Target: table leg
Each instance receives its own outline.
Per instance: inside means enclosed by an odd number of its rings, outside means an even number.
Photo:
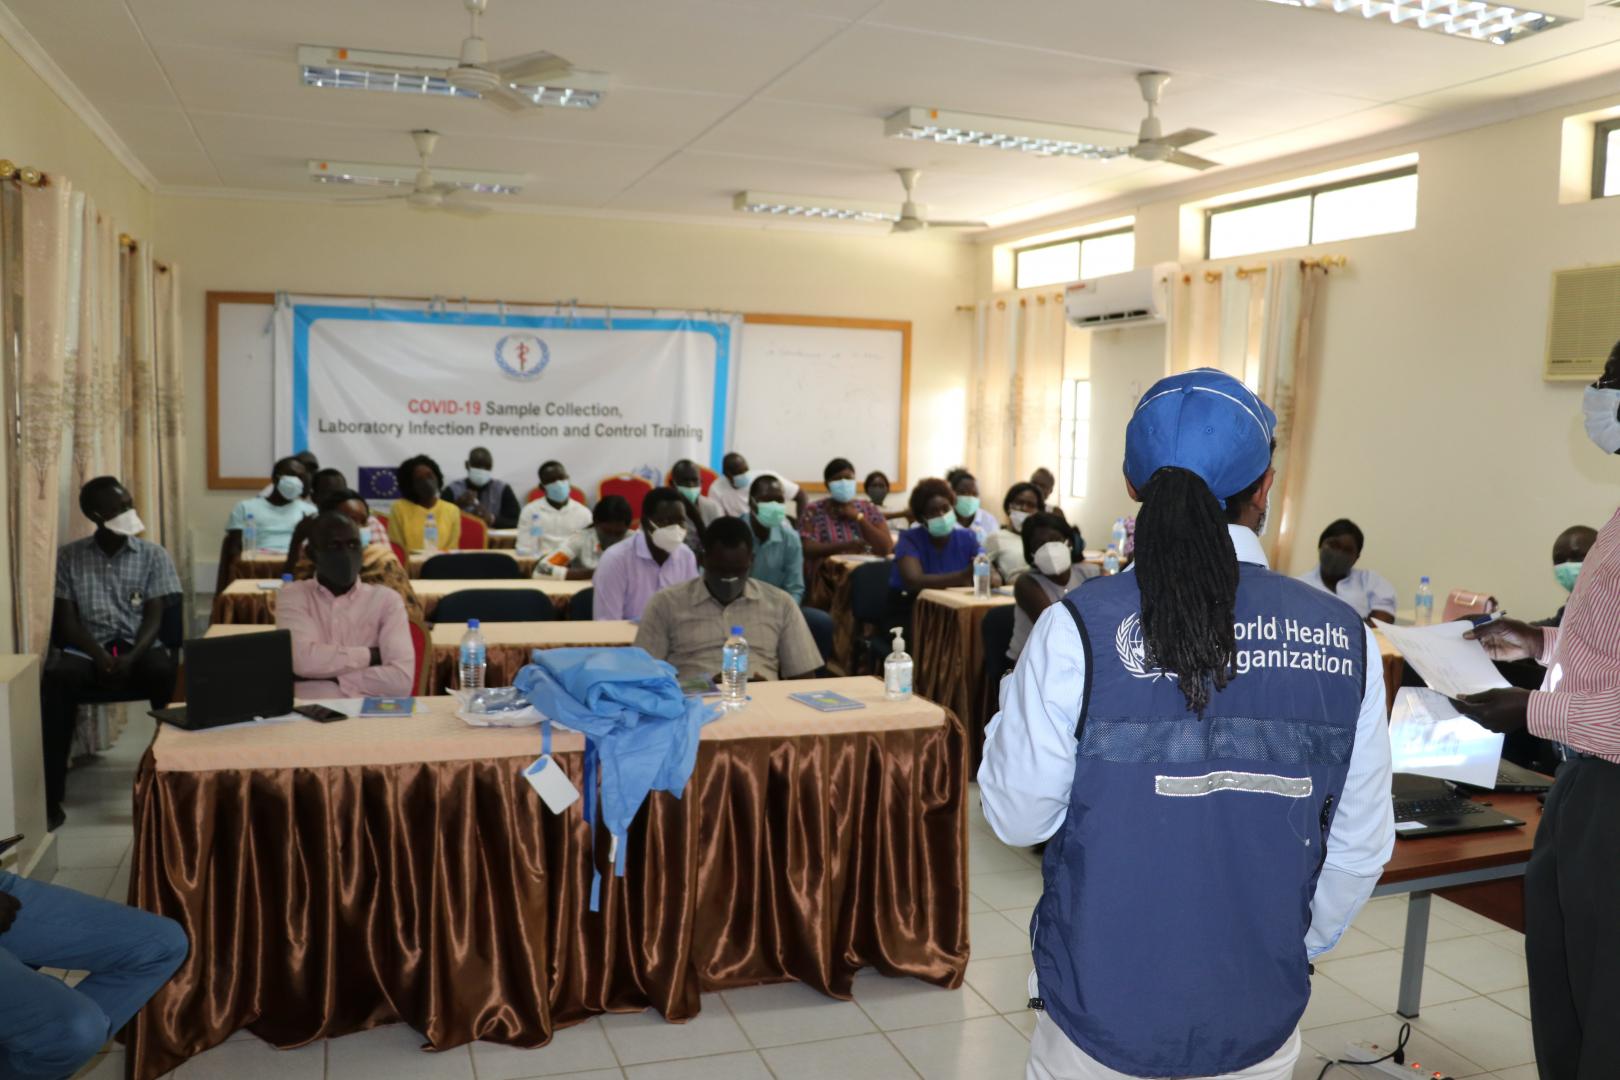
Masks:
[[[1430,912],[1431,892],[1419,891],[1410,894],[1397,1007],[1397,1013],[1404,1018],[1413,1019],[1418,1018],[1425,959]]]

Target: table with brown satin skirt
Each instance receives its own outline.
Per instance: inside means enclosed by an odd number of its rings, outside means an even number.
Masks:
[[[443,579],[413,581],[412,588],[423,606],[425,618],[432,622],[438,602],[445,596],[455,592],[472,589],[522,589],[542,592],[551,598],[560,616],[566,614],[569,602],[574,595],[592,585],[589,581],[565,581],[544,578],[540,579],[453,580]],[[238,579],[215,597],[212,613],[213,623],[247,623],[270,624],[275,623],[274,604],[280,582]]]
[[[829,668],[838,674],[852,674],[855,669],[855,646],[858,630],[851,606],[852,577],[856,568],[875,560],[870,556],[834,555],[821,560],[807,593],[806,606],[827,611],[833,623],[833,639],[832,654],[828,662]]]
[[[605,835],[595,848],[578,804],[560,816],[547,812],[519,772],[541,749],[537,729],[468,729],[445,698],[423,698],[412,717],[360,718],[324,725],[301,721],[195,733],[162,726],[136,778],[131,903],[178,920],[192,945],[188,959],[128,1028],[128,1075],[151,1080],[245,1028],[275,1046],[292,1047],[393,1022],[407,1023],[438,1051],[482,1039],[526,1048],[545,1044],[558,1028],[600,1013],[655,1008],[669,1021],[694,1017],[703,992],[792,979],[845,1000],[861,967],[954,988],[961,983],[968,955],[964,731],[954,716],[927,702],[887,703],[875,678],[753,684],[748,708],[706,726],[684,798],[654,793],[627,832],[627,874],[613,878]],[[828,715],[789,701],[786,694],[809,687],[857,697],[867,708]],[[580,736],[558,730],[552,752],[577,786],[583,780]],[[600,913],[588,911],[593,859],[604,869]]]
[[[530,661],[530,654],[536,649],[628,646],[633,644],[637,629],[635,622],[603,621],[494,622],[482,624],[481,631],[486,643],[485,687],[509,687],[517,672]],[[458,664],[459,643],[467,628],[457,622],[436,625],[431,632],[431,672],[428,693],[445,695],[459,684]]]
[[[986,685],[985,664],[981,627],[985,615],[994,608],[1014,604],[1010,589],[984,600],[974,599],[971,587],[927,590],[918,593],[913,607],[912,640],[908,647],[914,659],[914,689],[917,694],[944,705],[961,718],[967,732],[971,768],[976,770],[981,755],[985,728],[991,718],[984,707]]]

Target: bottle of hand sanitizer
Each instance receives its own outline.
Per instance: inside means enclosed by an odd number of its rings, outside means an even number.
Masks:
[[[905,645],[902,628],[897,627],[892,630],[894,638],[894,649],[884,662],[885,698],[891,701],[908,701],[912,695],[913,661],[909,654],[905,652]]]

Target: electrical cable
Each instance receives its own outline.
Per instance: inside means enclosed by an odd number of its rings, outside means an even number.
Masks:
[[[1355,1060],[1333,1059],[1326,1061],[1315,1080],[1322,1080],[1332,1067],[1342,1065],[1364,1065],[1375,1064],[1392,1059],[1398,1064],[1404,1064],[1404,1049],[1410,1037],[1411,1029],[1410,1023],[1403,1023],[1399,1031],[1397,1046],[1389,1053],[1379,1058],[1368,1060]]]

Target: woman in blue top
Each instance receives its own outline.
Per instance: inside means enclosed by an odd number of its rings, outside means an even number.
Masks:
[[[901,533],[896,545],[890,587],[912,594],[927,589],[972,585],[972,562],[981,549],[975,533],[957,526],[953,491],[942,479],[928,478],[918,482],[910,493],[909,505],[913,518],[920,523]]]

